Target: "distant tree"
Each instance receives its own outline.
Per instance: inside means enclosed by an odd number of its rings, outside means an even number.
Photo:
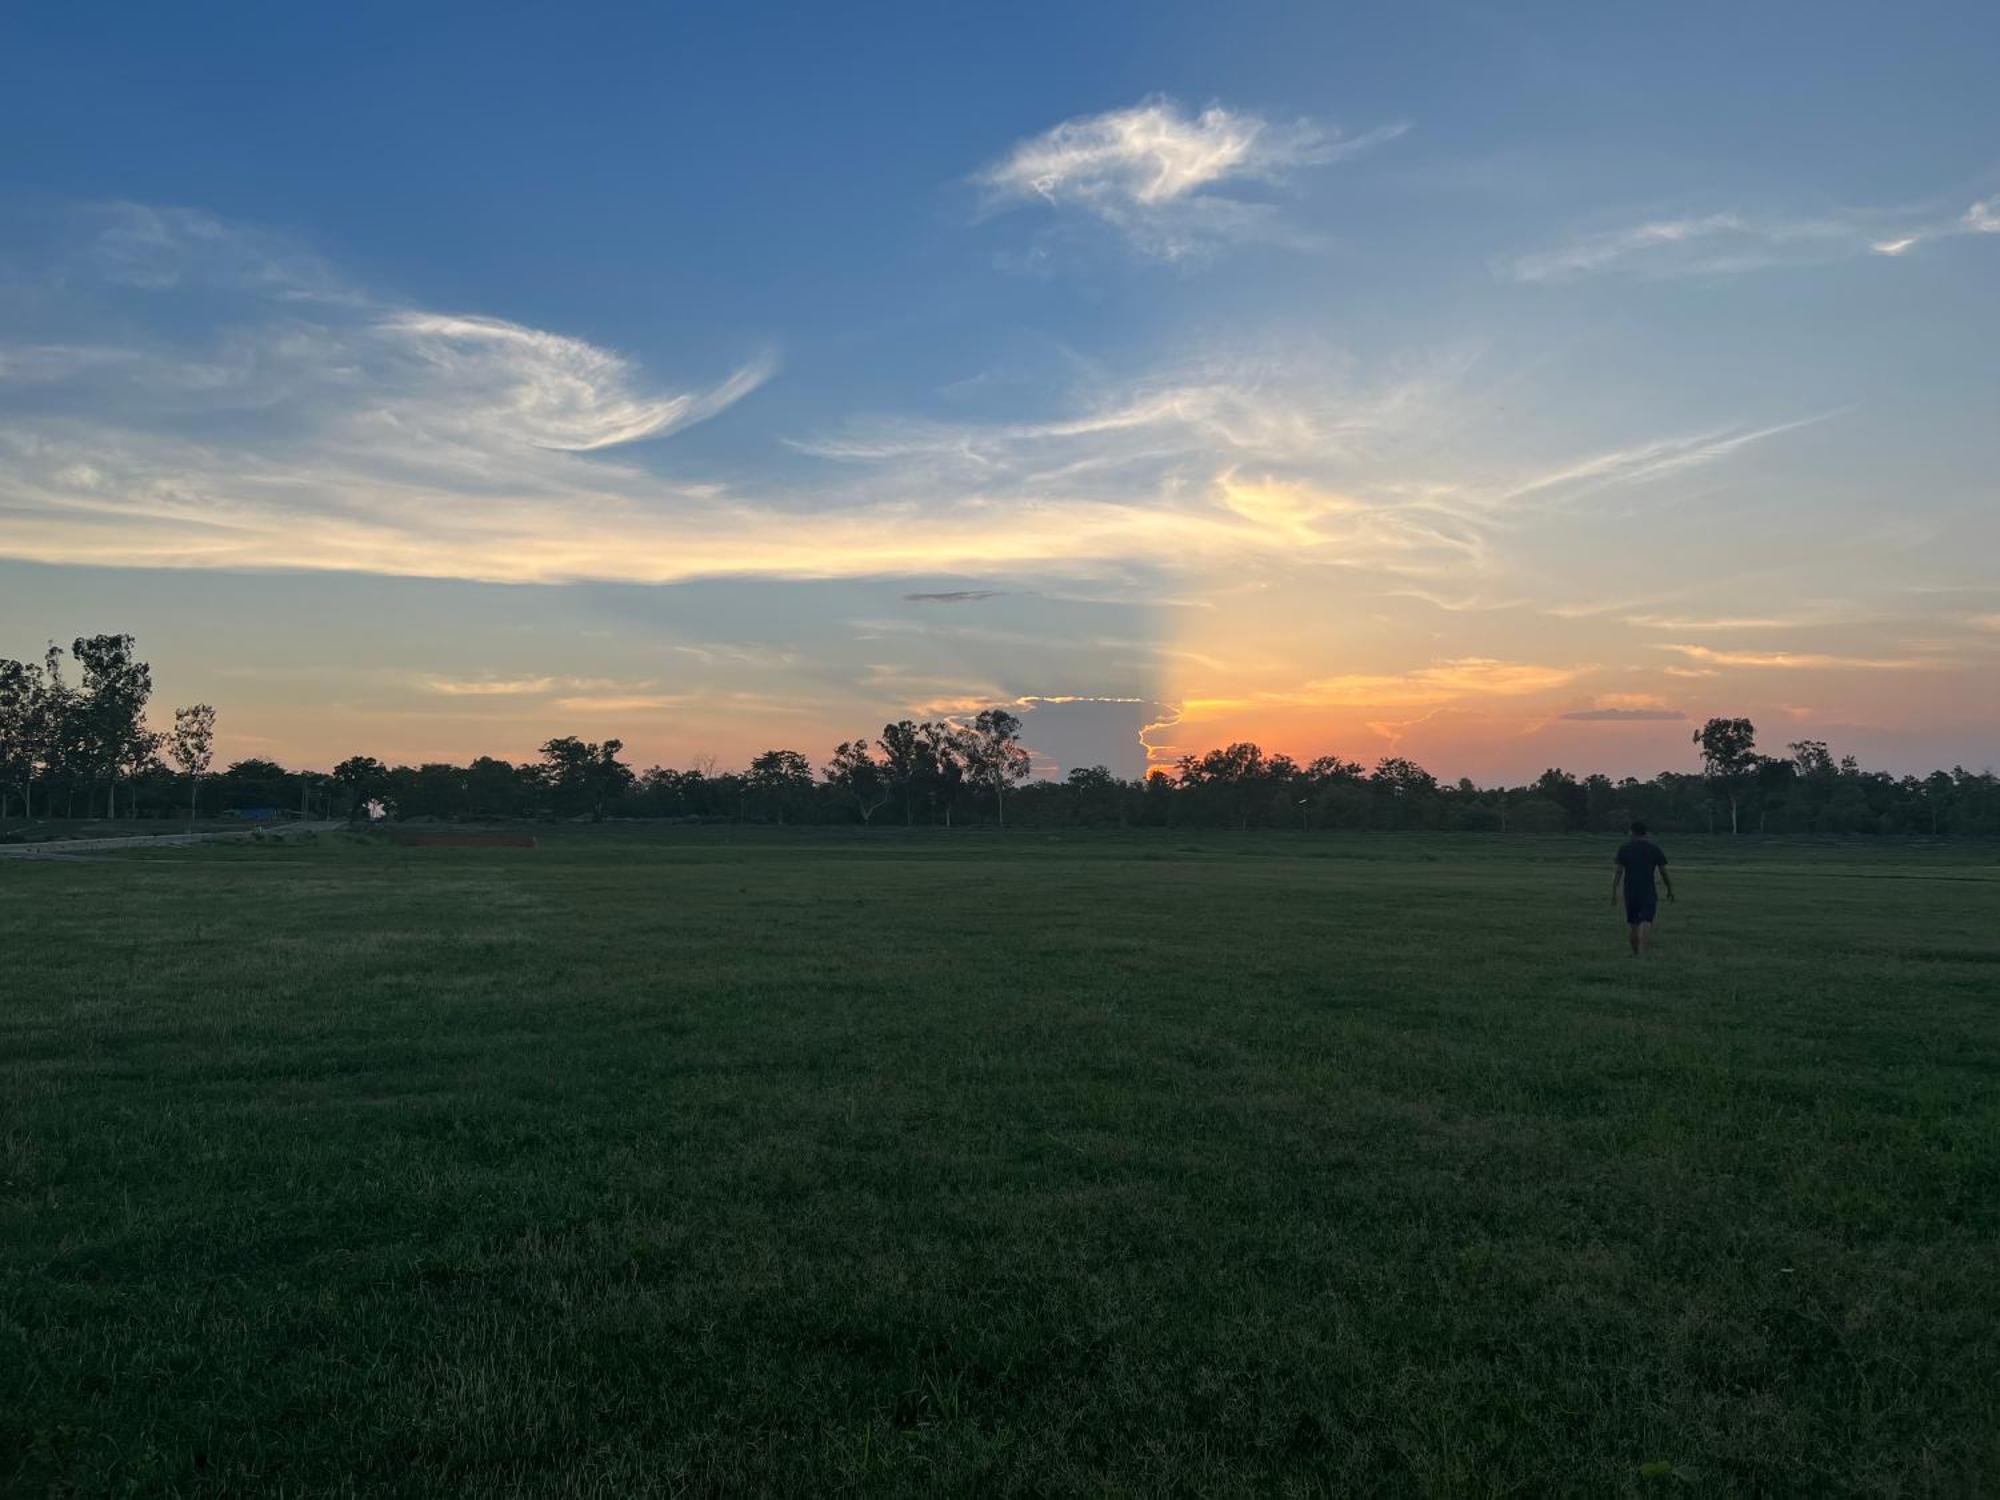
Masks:
[[[853,800],[865,826],[869,824],[873,814],[889,799],[890,789],[882,765],[872,757],[867,739],[840,742],[823,772],[826,782]]]
[[[1345,760],[1338,756],[1323,756],[1315,759],[1307,765],[1304,775],[1314,784],[1358,784],[1366,778],[1366,769],[1362,764]]]
[[[1376,818],[1392,827],[1427,826],[1433,821],[1437,789],[1436,779],[1421,766],[1407,758],[1392,756],[1381,759],[1369,777],[1369,786],[1374,796]]]
[[[891,793],[902,801],[906,824],[912,823],[915,797],[935,773],[934,758],[921,727],[908,719],[884,724],[878,744],[881,751],[882,777]]]
[[[1568,830],[1582,829],[1586,824],[1588,812],[1588,793],[1572,774],[1558,768],[1552,768],[1544,771],[1535,784],[1536,794],[1554,804],[1562,812],[1561,825]]]
[[[28,746],[30,786],[26,789],[32,817],[32,785],[36,779],[44,784],[44,816],[52,815],[53,784],[60,780],[68,783],[67,815],[74,815],[75,779],[83,758],[80,743],[81,726],[76,692],[65,680],[62,649],[50,641],[45,650],[38,678],[31,682],[25,707],[24,731]]]
[[[469,771],[452,763],[427,762],[415,767],[400,766],[391,771],[389,777],[389,794],[400,818],[424,817],[446,820],[461,818],[470,809]]]
[[[347,818],[352,821],[363,819],[367,804],[380,798],[388,787],[388,770],[380,761],[370,756],[353,756],[339,763],[332,770],[331,777],[347,794]]]
[[[242,810],[280,809],[289,804],[291,775],[281,764],[264,757],[250,757],[229,765],[217,779],[224,807]]]
[[[1435,792],[1437,783],[1433,776],[1417,763],[1402,757],[1385,757],[1379,761],[1369,778],[1372,785],[1396,795],[1414,795]]]
[[[93,788],[101,777],[108,782],[107,816],[116,817],[116,793],[120,772],[130,764],[150,757],[144,747],[148,733],[142,721],[152,687],[150,665],[135,658],[136,639],[129,634],[105,634],[75,639],[71,654],[80,667],[81,687],[74,707],[75,727],[73,742]]]
[[[1959,791],[1959,783],[1951,774],[1941,770],[1930,773],[1919,785],[1920,801],[1928,820],[1930,834],[1935,837],[1941,832],[1941,820],[1953,806]]]
[[[167,751],[177,768],[189,778],[189,825],[191,831],[197,815],[199,781],[212,765],[216,710],[204,702],[175,710],[173,729],[165,737]]]
[[[923,745],[921,769],[934,821],[939,805],[943,807],[947,829],[952,826],[955,805],[968,771],[962,739],[958,731],[946,724],[926,722],[917,729]]]
[[[474,816],[518,816],[523,810],[523,786],[521,774],[514,765],[503,759],[482,756],[472,761],[465,772],[465,791],[469,810]]]
[[[1068,774],[1064,784],[1069,793],[1074,821],[1085,826],[1101,826],[1113,822],[1122,827],[1126,822],[1124,806],[1125,785],[1103,765],[1073,768]]]
[[[1788,745],[1797,774],[1803,777],[1833,777],[1839,772],[1827,745],[1823,742],[1811,740],[1802,740]]]
[[[996,812],[999,826],[1005,828],[1005,789],[1026,778],[1031,768],[1031,758],[1018,739],[1022,721],[1004,708],[989,708],[979,712],[959,737],[960,756],[965,765],[969,779],[992,790],[996,798]]]
[[[772,814],[779,825],[785,825],[787,811],[800,803],[810,794],[813,783],[810,764],[801,753],[790,750],[777,749],[762,752],[751,761],[746,778],[747,787]]]
[[[1728,801],[1732,834],[1739,833],[1739,807],[1742,790],[1757,763],[1754,726],[1749,719],[1712,717],[1692,737],[1692,742],[1700,746],[1705,772],[1711,782],[1723,792]]]
[[[567,736],[550,740],[540,747],[543,776],[560,812],[587,812],[592,821],[602,821],[610,801],[634,782],[632,769],[617,759],[624,746],[616,737],[596,744]]]
[[[0,819],[4,819],[11,792],[19,791],[25,816],[31,815],[31,792],[39,751],[36,723],[40,682],[35,669],[26,662],[0,658]]]
[[[1260,800],[1273,780],[1273,770],[1260,747],[1252,742],[1236,742],[1200,755],[1186,755],[1176,764],[1179,786],[1221,813],[1228,821],[1240,828],[1247,828],[1251,807]]]

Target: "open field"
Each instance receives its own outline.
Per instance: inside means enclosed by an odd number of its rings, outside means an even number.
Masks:
[[[0,1490],[6,1493],[644,1495],[740,1488],[808,1492],[1979,1493],[2000,1489],[2000,858],[1994,845],[1669,843],[1678,889],[1652,963],[1627,958],[1603,841],[1462,836],[770,835],[607,829],[547,833],[539,849],[399,849],[345,836],[0,867]]]

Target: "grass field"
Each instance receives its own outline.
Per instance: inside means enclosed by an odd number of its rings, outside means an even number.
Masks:
[[[1651,963],[1627,958],[1603,841],[1334,836],[744,835],[604,829],[555,832],[537,850],[393,849],[346,836],[0,867],[0,1490],[8,1494],[648,1495],[682,1493],[1995,1493],[2000,1478],[2000,848],[1671,841],[1679,892]]]

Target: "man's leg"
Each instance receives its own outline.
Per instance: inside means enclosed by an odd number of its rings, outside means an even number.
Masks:
[[[1639,923],[1634,929],[1634,952],[1644,957],[1649,950],[1653,923],[1649,919]]]
[[[1641,923],[1632,920],[1629,924],[1628,939],[1631,951],[1634,956],[1638,956],[1641,952]]]

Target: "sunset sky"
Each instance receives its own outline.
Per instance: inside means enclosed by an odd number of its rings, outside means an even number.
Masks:
[[[13,6],[0,43],[0,657],[97,630],[132,630],[155,668],[157,719],[196,699],[218,706],[222,758],[526,758],[551,734],[620,735],[636,765],[829,746],[891,720],[1015,703],[1044,772],[1101,762],[1124,773],[1241,737],[1302,758],[1410,755],[1446,778],[1694,768],[1691,729],[1710,713],[1753,717],[1767,750],[1806,736],[1898,772],[2000,759],[2000,8],[1729,4],[1663,7],[1168,5],[695,7],[401,6]]]

